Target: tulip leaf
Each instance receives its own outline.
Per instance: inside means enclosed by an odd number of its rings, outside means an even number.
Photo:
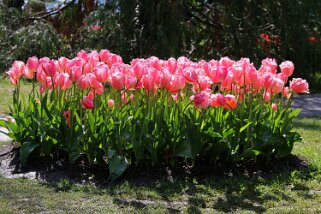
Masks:
[[[89,112],[88,115],[88,119],[91,131],[93,134],[95,131],[95,119],[91,112]]]
[[[242,133],[248,126],[252,124],[252,122],[248,122],[247,124],[240,128],[239,134],[240,133]]]
[[[192,150],[192,146],[190,142],[188,141],[184,141],[180,143],[179,143],[177,147],[176,148],[176,156],[178,156],[186,158],[194,158]]]
[[[261,152],[252,148],[249,148],[245,150],[240,157],[241,160],[249,158],[252,158],[258,156]]]
[[[109,158],[108,166],[109,164],[109,179],[112,181],[116,180],[119,177],[124,173],[128,166],[128,162],[126,158],[124,156],[118,155],[117,155],[113,152],[111,152],[113,157]],[[109,151],[108,153],[110,154]]]
[[[40,145],[39,143],[32,141],[28,141],[30,142],[24,142],[21,147],[20,150],[20,158],[22,165],[26,165],[27,160],[29,156],[34,150],[36,148]]]

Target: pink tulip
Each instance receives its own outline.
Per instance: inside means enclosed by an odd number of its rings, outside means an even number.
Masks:
[[[177,90],[181,90],[184,89],[186,82],[185,77],[181,74],[176,74],[178,75],[174,75],[173,78],[173,82]]]
[[[271,88],[272,86],[273,81],[274,77],[273,79],[274,75],[271,73],[264,73],[263,76],[263,84],[264,88]]]
[[[52,89],[53,87],[53,83],[51,78],[49,77],[47,77],[44,82],[41,82],[40,85],[40,93],[42,93],[47,89]]]
[[[158,58],[154,56],[153,56],[149,58],[148,57],[148,62],[153,68],[157,70],[161,70],[162,68],[162,61]]]
[[[263,96],[263,99],[265,102],[269,102],[271,99],[271,93],[267,91],[266,91]]]
[[[100,63],[100,57],[97,51],[96,50],[92,50],[88,55],[88,61],[91,61],[96,63],[96,65],[99,61]]]
[[[92,90],[96,93],[94,94],[101,94],[99,95],[103,94],[104,90],[104,88],[103,84],[97,81],[95,81],[91,82],[92,86],[91,85]]]
[[[122,58],[118,55],[111,53],[109,55],[107,64],[110,66],[115,65],[113,64],[118,64],[119,62],[119,64],[123,63],[123,62]]]
[[[125,86],[125,77],[123,73],[119,72],[114,72],[111,76],[111,83],[112,87],[118,90],[123,90]]]
[[[122,104],[126,105],[128,103],[127,94],[126,92],[125,92],[121,94],[121,100]]]
[[[172,75],[173,76],[168,70],[169,69],[163,69],[162,74],[161,72],[159,76],[160,80],[159,79],[160,84],[159,82],[160,87],[168,88],[167,87],[169,86],[172,79]]]
[[[147,69],[145,65],[142,61],[138,61],[134,66],[133,68],[135,76],[136,76],[137,80],[139,80],[143,77],[141,76],[145,74]]]
[[[280,67],[282,74],[283,74],[287,77],[291,76],[293,74],[294,68],[294,64],[290,61],[284,61],[286,62],[282,62],[279,67]]]
[[[94,96],[92,92],[90,92],[86,97],[85,95],[81,101],[81,104],[83,108],[88,109],[93,109],[94,107]]]
[[[205,76],[199,76],[198,82],[199,84],[199,89],[202,91],[208,89],[206,88],[210,88],[213,82],[211,81],[209,77]]]
[[[177,103],[178,101],[178,94],[172,94],[171,96],[174,102]]]
[[[291,97],[291,93],[290,92],[289,87],[284,87],[284,88],[282,92],[283,97],[286,97],[284,98],[289,99]]]
[[[126,89],[135,89],[135,88],[137,84],[137,80],[135,76],[127,75],[125,77],[125,83]]]
[[[272,103],[271,105],[272,111],[276,112],[278,108],[278,107],[276,103]]]
[[[155,88],[155,79],[151,73],[145,75],[143,75],[142,80],[141,78],[143,86],[145,90],[149,91],[150,90],[154,90]]]
[[[92,67],[90,63],[85,63],[83,66],[82,70],[82,74],[86,74],[91,73],[92,69]]]
[[[68,64],[68,67],[72,68],[73,66],[77,66],[82,68],[86,62],[85,61],[84,59],[78,57],[74,57],[76,58],[71,59]]]
[[[70,70],[68,65],[69,63],[69,59],[65,57],[61,57],[58,59],[58,63],[60,67],[62,70],[62,71],[67,72]]]
[[[45,91],[45,86],[41,84],[40,85],[40,94],[43,94]]]
[[[226,101],[224,107],[226,109],[235,109],[237,106],[237,101],[234,95],[231,95],[229,94],[225,96]]]
[[[219,65],[222,66],[227,67],[225,68],[231,67],[234,63],[235,61],[232,60],[228,57],[222,57],[219,61]]]
[[[134,94],[130,94],[130,100],[133,101],[134,101],[135,97],[135,95]]]
[[[228,71],[228,72],[224,81],[221,82],[220,90],[223,91],[229,91],[231,90],[231,86],[234,78],[233,74],[234,75],[232,71]]]
[[[202,109],[206,109],[210,103],[209,104],[211,94],[206,91],[202,91],[194,95],[194,99],[193,100],[196,107]]]
[[[253,85],[253,89],[258,90],[256,91],[260,91],[261,90],[263,86],[263,82],[264,78],[262,74],[258,73],[258,77],[256,81],[255,81]]]
[[[114,105],[114,100],[112,99],[108,99],[108,103],[106,104],[108,104],[108,108],[112,108]]]
[[[82,67],[80,66],[73,66],[71,69],[70,73],[69,73],[70,75],[70,79],[71,77],[72,82],[77,82],[81,76],[82,74]]]
[[[78,80],[77,82],[80,89],[83,90],[84,90],[91,87],[92,83],[91,85],[91,81],[92,77],[89,75],[82,75]]]
[[[47,61],[42,64],[42,67],[44,71],[47,76],[52,77],[56,74],[56,68],[54,62],[51,60]]]
[[[290,88],[293,92],[298,93],[309,93],[309,85],[307,81],[303,79],[299,78],[293,78],[291,82],[290,80]]]
[[[188,67],[183,70],[184,76],[187,82],[190,83],[194,83],[198,81],[198,76],[194,68]]]
[[[94,68],[93,74],[94,73],[96,77],[96,78],[99,82],[104,83],[108,81],[108,66],[106,65],[101,65],[98,67]]]
[[[66,90],[66,89],[70,88],[70,87],[72,84],[72,82],[69,76],[69,74],[65,73],[57,73],[54,78],[54,82],[56,87],[60,87],[62,90]]]
[[[267,59],[262,60],[262,65],[260,69],[260,71],[262,67],[263,71],[273,73],[271,74],[276,74],[277,70],[277,66],[278,66],[275,59],[265,58]]]
[[[104,49],[103,49],[99,52],[99,56],[100,60],[101,61],[107,64],[109,57],[110,52],[108,50]]]
[[[250,66],[246,72],[246,79],[248,80],[247,85],[248,83],[253,84],[257,81],[258,77],[258,73],[254,66],[252,66],[254,65]]]
[[[284,83],[280,78],[274,77],[272,83],[272,92],[274,93],[278,93],[282,92],[284,87]]]
[[[169,58],[167,62],[168,68],[169,70],[172,74],[175,73],[177,66],[177,62],[175,58]]]
[[[86,62],[88,61],[88,53],[86,51],[82,50],[81,50],[77,53],[77,57],[81,58],[82,59]]]
[[[32,74],[33,73],[37,72],[37,68],[38,68],[39,61],[37,57],[33,56],[34,57],[30,57],[27,61],[26,66],[29,70]]]
[[[287,82],[287,78],[289,78],[282,73],[278,73],[277,72],[276,77],[280,79],[285,83]]]
[[[214,107],[224,106],[226,103],[226,99],[224,95],[222,94],[211,94],[209,101],[211,106]]]
[[[37,81],[41,84],[45,84],[47,77],[47,76],[44,71],[42,67],[43,66],[39,66],[37,70],[36,77]]]
[[[24,76],[29,79],[33,79],[34,77],[34,73],[27,67],[25,67],[24,72]]]

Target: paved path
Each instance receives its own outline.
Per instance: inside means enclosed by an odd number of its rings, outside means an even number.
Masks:
[[[312,117],[317,116],[321,117],[321,94],[311,94],[306,95],[300,95],[293,98],[292,108],[301,108],[302,110],[299,116],[300,117]]]

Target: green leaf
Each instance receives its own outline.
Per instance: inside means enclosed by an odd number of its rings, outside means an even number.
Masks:
[[[210,137],[214,138],[218,137],[216,138],[222,138],[222,135],[220,133],[216,132],[213,131],[213,128],[208,129],[205,133],[204,131],[204,133],[209,135]]]
[[[116,180],[119,177],[124,173],[128,166],[128,163],[127,159],[123,156],[117,155],[113,155],[112,158],[110,158],[108,163],[109,167],[109,175],[110,173],[109,179],[112,181]]]
[[[116,151],[114,150],[109,150],[107,154],[108,159],[112,159],[116,154]]]
[[[29,156],[34,150],[36,148],[40,145],[39,143],[31,141],[27,142],[24,142],[21,147],[20,150],[20,158],[22,165],[26,165],[27,160]]]
[[[227,138],[229,135],[233,135],[235,132],[233,128],[226,128],[225,130],[224,128],[223,135],[223,139]]]
[[[258,156],[261,152],[252,148],[249,148],[245,150],[240,157],[241,161],[243,159],[252,158]]]
[[[242,133],[248,126],[252,124],[252,122],[248,122],[247,124],[240,128],[240,132],[238,133]]]
[[[81,120],[79,116],[76,111],[72,113],[75,115],[76,121],[79,125],[83,124],[81,122]]]
[[[180,143],[179,143],[176,148],[175,152],[176,154],[174,155],[186,158],[194,158],[193,154],[192,147],[191,143],[188,141],[184,141]]]
[[[95,131],[95,119],[91,112],[89,112],[88,115],[88,119],[91,131],[93,134]]]
[[[76,151],[73,151],[69,153],[68,160],[70,164],[76,163],[74,162],[80,157],[80,153]]]

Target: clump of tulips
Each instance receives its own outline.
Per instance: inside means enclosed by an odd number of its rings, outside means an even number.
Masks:
[[[300,135],[291,131],[293,119],[300,113],[290,107],[291,98],[294,93],[308,93],[308,82],[297,77],[287,83],[294,70],[293,62],[286,61],[278,65],[274,59],[264,59],[258,70],[247,57],[236,61],[226,57],[216,60],[194,62],[184,57],[161,60],[154,56],[147,59],[133,59],[130,64],[124,64],[121,57],[106,50],[89,52],[80,51],[74,59],[62,57],[57,60],[33,57],[29,58],[27,62],[15,61],[8,72],[11,82],[16,88],[13,98],[12,114],[16,123],[8,121],[5,125],[11,130],[10,136],[21,144],[21,161],[25,164],[30,153],[66,157],[71,164],[80,159],[86,158],[90,163],[101,164],[108,164],[110,171],[110,178],[115,179],[123,173],[129,164],[151,165],[165,163],[174,165],[183,161],[207,160],[209,164],[228,161],[239,161],[244,159],[261,157],[267,159],[285,157],[291,152],[294,142],[300,140]],[[21,76],[32,80],[33,87],[28,100],[21,100],[19,93]]]

